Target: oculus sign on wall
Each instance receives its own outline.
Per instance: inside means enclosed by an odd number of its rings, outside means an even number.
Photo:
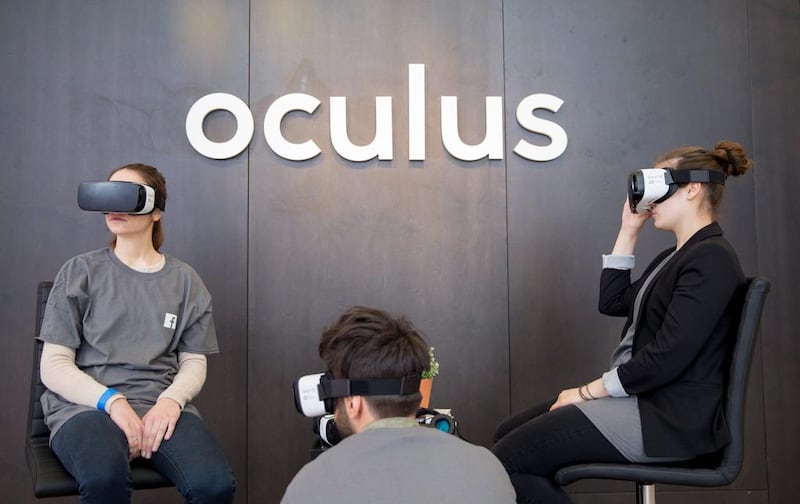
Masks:
[[[206,157],[214,159],[227,159],[237,156],[249,146],[254,134],[254,118],[248,106],[236,96],[225,93],[211,93],[197,100],[187,114],[185,127],[188,140],[197,152]],[[444,147],[455,158],[466,161],[473,161],[485,158],[496,160],[503,159],[504,148],[503,125],[503,97],[488,95],[485,99],[485,137],[479,144],[466,144],[461,138],[458,128],[458,98],[454,96],[441,96],[441,136]],[[356,145],[351,142],[347,130],[347,116],[346,97],[330,96],[330,140],[335,150],[342,158],[356,162],[393,159],[392,96],[379,96],[375,98],[375,136],[368,145]],[[516,120],[525,130],[550,138],[548,145],[535,145],[521,138],[512,150],[518,155],[532,161],[550,161],[560,156],[567,148],[567,133],[558,123],[535,116],[533,112],[540,108],[556,114],[564,101],[553,95],[540,93],[527,96],[521,100],[516,109]],[[317,97],[303,93],[290,93],[277,98],[269,107],[264,117],[263,128],[265,140],[273,152],[287,160],[302,161],[312,159],[321,153],[319,146],[312,140],[293,142],[285,138],[281,131],[281,123],[290,112],[301,111],[313,116],[321,102]],[[408,87],[408,160],[413,161],[425,161],[425,64],[410,64]],[[203,124],[208,114],[218,110],[228,111],[236,120],[236,133],[229,139],[222,142],[211,141],[205,134]]]

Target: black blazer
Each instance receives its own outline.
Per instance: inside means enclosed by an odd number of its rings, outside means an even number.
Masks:
[[[638,397],[645,452],[651,456],[670,456],[691,457],[715,451],[725,446],[730,440],[723,409],[723,401],[728,364],[735,341],[735,336],[746,280],[734,250],[722,236],[722,231],[718,223],[712,223],[695,233],[661,270],[649,285],[641,303],[638,327],[634,335],[631,360],[618,368],[619,379],[627,393]],[[644,280],[665,257],[674,251],[674,247],[661,252],[646,269],[640,278],[632,284],[629,270],[604,269],[601,275],[599,305],[600,312],[611,316],[628,316],[622,334],[626,334],[632,320],[634,300]]]

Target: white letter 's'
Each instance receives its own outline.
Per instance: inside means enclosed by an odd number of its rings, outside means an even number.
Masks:
[[[561,126],[551,121],[536,117],[533,113],[536,109],[544,109],[556,113],[563,104],[563,100],[550,94],[534,94],[526,97],[519,104],[516,111],[516,117],[519,124],[526,130],[546,136],[551,139],[551,144],[544,146],[535,145],[521,139],[514,148],[514,152],[524,158],[534,161],[549,161],[557,158],[566,150],[568,141],[567,134]]]

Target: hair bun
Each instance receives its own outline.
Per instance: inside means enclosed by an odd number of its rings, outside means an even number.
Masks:
[[[752,167],[751,161],[748,157],[744,149],[739,143],[727,140],[723,140],[716,145],[711,153],[718,162],[723,171],[728,175],[738,176],[743,174]]]

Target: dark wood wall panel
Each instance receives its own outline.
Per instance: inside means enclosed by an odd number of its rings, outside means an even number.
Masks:
[[[739,141],[752,151],[752,139],[747,36],[748,24],[746,2],[671,3],[554,1],[533,3],[522,1],[505,1],[506,96],[509,107],[531,92],[553,93],[565,101],[557,114],[538,113],[563,126],[571,140],[565,154],[552,162],[536,165],[513,155],[508,158],[509,294],[511,375],[510,391],[512,412],[554,396],[561,390],[587,382],[607,370],[609,355],[618,341],[624,320],[602,316],[596,309],[602,254],[610,252],[618,231],[628,172],[650,166],[655,155],[681,145],[710,146],[726,137]],[[749,275],[757,272],[753,174],[730,182],[722,222]],[[756,364],[748,415],[747,466],[734,488],[763,489],[766,485],[760,374]],[[637,263],[642,269],[658,251],[672,244],[672,236],[647,226],[637,245]],[[580,486],[573,491],[617,491],[625,485],[596,483]],[[740,76],[719,86],[720,78],[731,75]],[[516,124],[509,118],[509,136]]]
[[[464,139],[482,136],[484,97],[503,94],[502,63],[502,23],[500,2],[416,2],[394,3],[285,1],[253,5],[251,100],[255,116],[261,120],[270,104],[284,94],[303,91],[323,102],[311,118],[305,114],[287,117],[283,127],[286,137],[298,141],[313,139],[323,152],[315,159],[302,163],[283,160],[270,150],[261,136],[251,147],[250,226],[250,491],[253,501],[274,502],[282,495],[283,487],[307,459],[313,439],[309,420],[295,412],[290,393],[292,381],[301,375],[323,370],[316,349],[321,329],[349,305],[366,304],[409,316],[436,348],[442,374],[434,380],[433,407],[453,408],[468,438],[487,444],[493,427],[506,410],[508,381],[504,170],[501,162],[457,162],[443,150],[439,129],[439,96],[458,95]],[[394,158],[390,161],[348,162],[337,154],[330,143],[330,96],[347,96],[349,133],[355,143],[368,143],[374,136],[375,95],[393,98]],[[426,64],[427,155],[425,161],[408,162],[408,63]],[[286,459],[264,478],[259,460]]]
[[[121,1],[59,3],[32,1],[2,3],[0,18],[2,78],[0,82],[0,145],[5,183],[0,184],[0,228],[5,239],[0,251],[3,276],[0,304],[4,348],[0,360],[5,378],[0,386],[3,403],[0,420],[4,434],[0,460],[0,493],[4,502],[33,502],[23,449],[34,330],[35,288],[39,280],[52,280],[62,263],[77,253],[102,247],[109,238],[102,216],[82,212],[75,203],[79,181],[104,179],[111,169],[132,162],[149,162],[164,172],[168,183],[169,197],[164,220],[167,237],[163,251],[189,262],[200,274],[214,297],[216,323],[222,354],[210,359],[208,382],[196,403],[228,453],[237,474],[245,474],[246,434],[246,272],[247,172],[246,157],[222,163],[202,158],[186,141],[183,124],[189,107],[201,95],[219,88],[244,95],[247,89],[247,1],[219,3],[214,1],[138,3]],[[144,492],[136,502],[183,502],[174,490]],[[241,485],[237,502],[246,502],[246,487]],[[209,132],[216,130],[215,120],[209,122]]]
[[[795,502],[800,491],[800,480],[796,476],[798,451],[800,447],[800,406],[792,389],[800,380],[800,344],[797,337],[800,318],[798,303],[800,296],[800,268],[797,261],[800,244],[795,216],[795,202],[800,186],[796,176],[798,167],[795,153],[800,142],[800,101],[796,98],[800,84],[800,4],[795,0],[750,1],[750,12],[754,143],[758,171],[756,175],[759,259],[759,270],[772,281],[772,290],[765,309],[761,335],[764,364],[764,394],[770,502],[777,503]]]

